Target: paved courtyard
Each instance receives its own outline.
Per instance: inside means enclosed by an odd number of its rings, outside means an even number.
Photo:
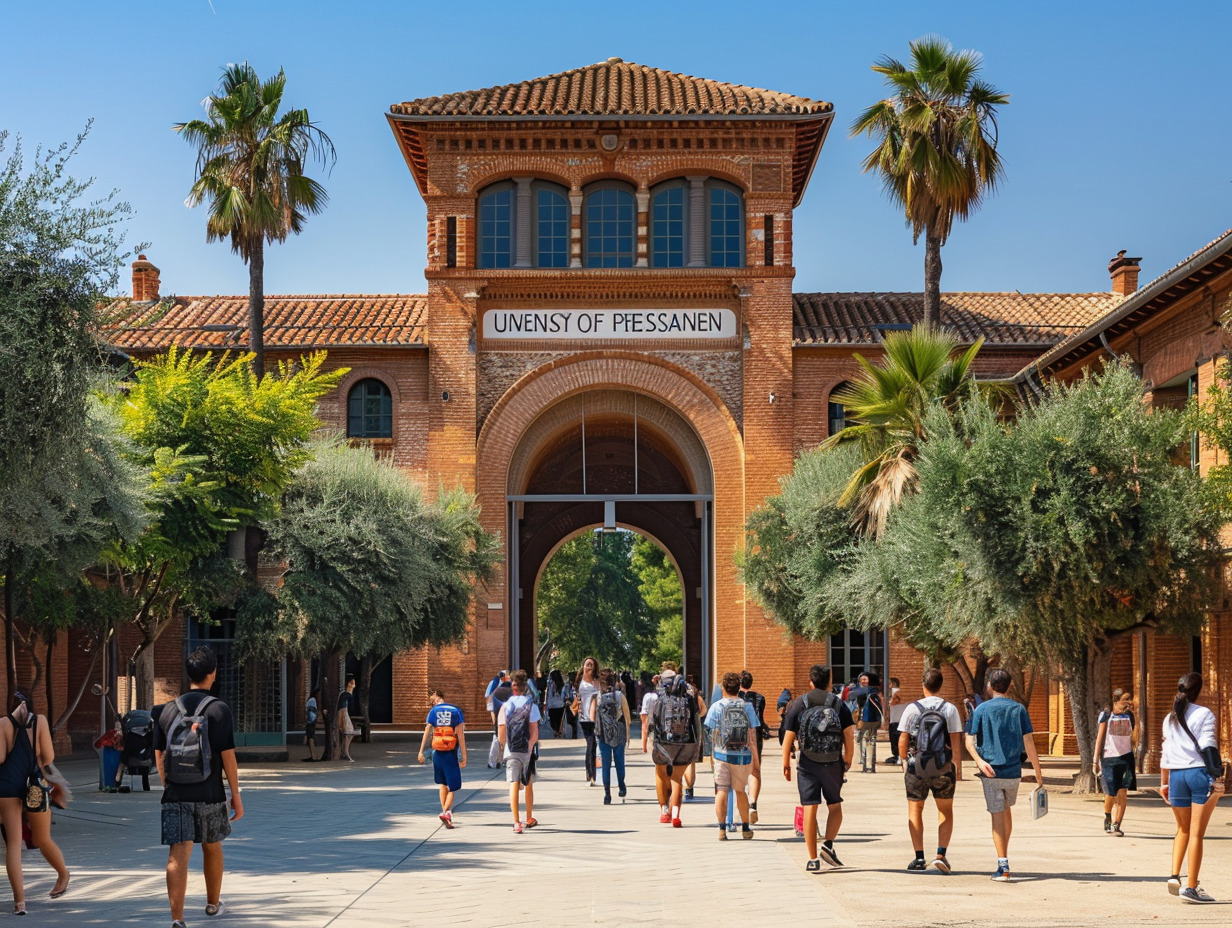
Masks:
[[[1228,925],[1232,916],[1225,906],[1184,907],[1164,890],[1173,818],[1153,793],[1132,798],[1123,839],[1104,836],[1098,801],[1057,794],[1050,815],[1035,823],[1022,807],[1010,850],[1017,883],[996,885],[987,878],[995,862],[978,782],[960,783],[956,833],[949,852],[955,875],[909,874],[903,869],[910,859],[900,776],[888,766],[873,776],[852,773],[845,796],[847,818],[837,848],[848,869],[805,875],[803,842],[791,830],[795,790],[770,763],[754,841],[717,842],[710,773],[699,767],[698,800],[685,807],[681,831],[658,824],[651,765],[638,751],[631,763],[628,801],[604,808],[601,791],[583,783],[581,741],[545,742],[536,789],[538,829],[514,836],[502,772],[484,767],[488,739],[474,737],[453,831],[441,828],[431,769],[414,763],[418,740],[354,745],[356,764],[321,764],[285,763],[240,768],[247,815],[226,842],[225,925],[300,928],[392,928],[396,926],[690,925],[767,926],[793,923],[864,928],[997,925],[1030,926],[1149,925],[1183,918],[1190,925]],[[111,795],[96,793],[97,764],[80,757],[63,764],[78,794],[70,809],[56,813],[54,831],[74,875],[68,896],[52,902],[45,898],[55,876],[35,850],[24,852],[31,925],[170,925],[164,886],[165,851],[158,846],[158,792]],[[1202,883],[1215,898],[1232,901],[1232,806],[1227,799],[1212,820]],[[199,851],[193,857],[186,919],[190,926],[206,925]],[[1066,778],[1064,768],[1049,767],[1058,787]],[[6,887],[0,913],[11,911]]]

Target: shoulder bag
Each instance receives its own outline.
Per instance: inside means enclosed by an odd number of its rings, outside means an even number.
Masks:
[[[1225,766],[1218,748],[1214,746],[1206,747],[1201,747],[1187,724],[1183,724],[1184,729],[1202,758],[1207,772],[1212,778],[1222,780],[1226,776]]]
[[[25,811],[35,813],[48,811],[50,790],[45,781],[37,760],[37,714],[32,719],[29,729],[32,743],[31,747],[32,757],[23,804]]]

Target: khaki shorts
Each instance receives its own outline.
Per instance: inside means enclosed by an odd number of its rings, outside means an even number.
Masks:
[[[526,785],[533,781],[533,772],[532,757],[530,753],[510,753],[505,756],[506,774],[506,781],[511,784],[517,782]]]
[[[714,780],[716,789],[733,789],[738,792],[743,792],[747,787],[752,769],[752,764],[733,764],[716,760],[714,764]]]
[[[987,809],[990,813],[1004,812],[1015,804],[1022,779],[981,777]]]

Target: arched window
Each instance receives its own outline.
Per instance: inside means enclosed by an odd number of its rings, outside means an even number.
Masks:
[[[605,184],[591,189],[586,196],[584,204],[584,262],[586,267],[632,267],[634,263],[636,208],[633,192],[624,185]]]
[[[687,199],[687,190],[684,181],[672,181],[655,189],[651,202],[651,267],[684,267],[686,254],[685,239],[685,211]]]
[[[846,425],[846,407],[835,401],[835,395],[846,389],[851,385],[847,382],[841,382],[831,389],[828,405],[828,436],[832,436],[843,430]]]
[[[709,222],[708,267],[741,267],[744,263],[743,254],[744,246],[742,197],[736,187],[716,181],[708,181],[707,185]]]
[[[514,181],[495,184],[482,190],[478,202],[478,268],[567,267],[569,258],[570,211],[565,188],[528,178],[519,178]]]
[[[479,198],[479,243],[479,268],[507,268],[512,265],[514,241],[513,206],[514,192],[512,183],[501,183],[488,188]]]
[[[348,392],[348,409],[347,436],[353,438],[392,438],[392,396],[390,390],[382,381],[372,378],[359,380]]]

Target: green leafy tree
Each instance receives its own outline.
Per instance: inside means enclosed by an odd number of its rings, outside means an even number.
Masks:
[[[216,357],[172,350],[167,354],[139,364],[129,388],[112,402],[132,447],[130,459],[144,471],[148,484],[149,526],[138,540],[113,545],[106,562],[118,570],[117,585],[133,602],[133,620],[141,636],[132,658],[136,664],[138,705],[149,706],[153,699],[153,645],[182,609],[206,617],[219,605],[230,605],[248,581],[243,563],[223,556],[228,536],[275,516],[293,475],[312,456],[307,442],[320,425],[314,413],[319,399],[334,388],[346,369],[323,372],[324,352],[308,356],[297,365],[281,364],[277,372],[258,379],[252,368],[250,355]]]
[[[877,171],[891,200],[903,209],[916,243],[922,233],[926,241],[924,322],[940,322],[941,246],[946,242],[955,219],[966,219],[995,188],[1004,171],[998,149],[996,110],[1010,99],[978,76],[983,58],[974,51],[957,51],[943,38],[929,35],[911,42],[909,65],[887,56],[876,61],[871,70],[883,75],[893,94],[866,109],[851,125],[851,136],[866,134],[879,140],[877,146],[863,161],[864,172]]]
[[[95,303],[116,283],[124,256],[122,227],[132,210],[113,193],[95,198],[92,179],[78,180],[69,173],[69,164],[88,135],[89,124],[74,143],[37,151],[28,169],[19,138],[0,168],[0,571],[3,575],[7,679],[10,690],[16,686],[15,629],[22,589],[31,577],[30,567],[56,557],[59,547],[82,532],[81,506],[92,507],[89,482],[78,471],[89,464],[80,452],[94,434],[89,413],[89,393],[101,369],[101,356],[93,337]],[[5,152],[9,133],[0,130],[0,153]]]
[[[270,551],[286,564],[278,590],[248,598],[240,607],[236,625],[245,652],[254,657],[321,656],[322,692],[334,692],[338,682],[327,679],[344,652],[375,658],[427,645],[440,647],[465,638],[474,583],[489,579],[497,560],[497,539],[482,528],[473,496],[460,491],[446,492],[433,504],[426,503],[417,484],[398,468],[376,459],[369,448],[327,443],[315,445],[313,456],[299,469],[278,516],[268,523]],[[329,737],[327,757],[336,749],[331,704],[322,705]]]
[[[631,567],[638,580],[638,588],[646,608],[656,627],[653,643],[649,650],[643,651],[638,669],[657,673],[665,661],[671,661],[683,667],[683,590],[678,572],[664,550],[656,543],[640,535],[635,540],[631,557]]]
[[[192,207],[208,201],[207,241],[227,239],[249,268],[249,349],[254,355],[253,368],[259,378],[264,374],[263,317],[264,305],[264,244],[284,241],[290,233],[300,234],[307,216],[322,212],[329,197],[321,184],[304,174],[310,160],[331,166],[337,160],[331,139],[309,118],[308,110],[296,107],[279,114],[285,88],[284,71],[263,82],[247,62],[224,67],[217,91],[204,100],[206,118],[177,124],[172,128],[197,149],[196,178],[186,202]]]

